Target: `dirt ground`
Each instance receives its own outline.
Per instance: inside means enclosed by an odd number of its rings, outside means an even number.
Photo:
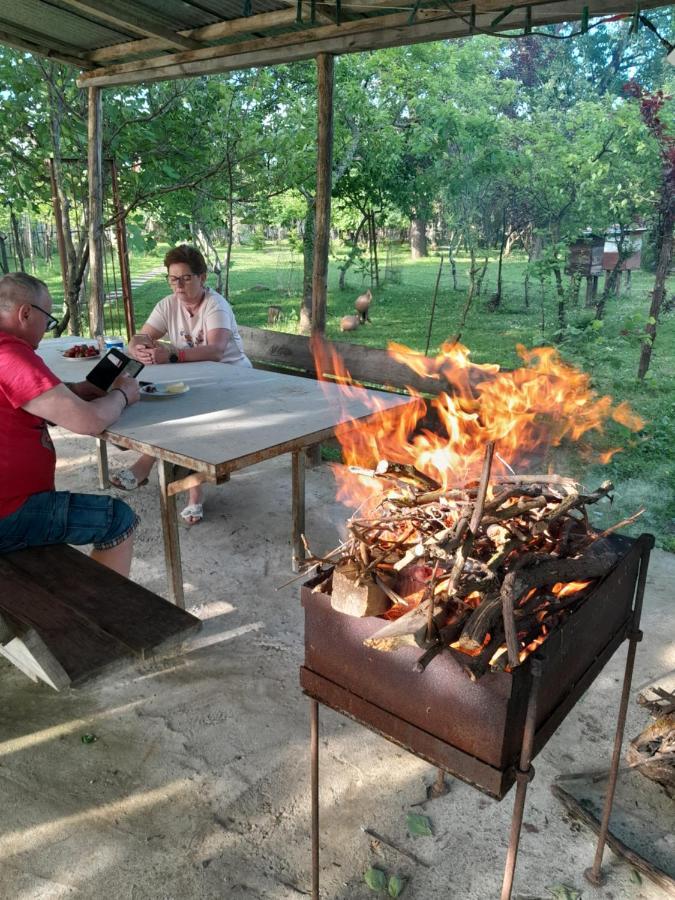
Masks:
[[[211,898],[283,900],[308,895],[310,887],[308,704],[298,687],[298,668],[303,658],[299,582],[277,591],[290,574],[290,463],[287,457],[234,475],[229,485],[207,488],[205,522],[181,533],[188,607],[204,620],[203,630],[178,654],[118,668],[77,689],[58,694],[0,661],[0,897],[9,900],[74,897],[117,900]],[[426,764],[337,714],[321,709],[322,896],[355,900],[375,896],[363,881],[370,864],[406,879],[406,898],[495,898],[499,893],[514,793],[498,804],[456,780],[445,798],[424,801],[435,771]],[[584,898],[655,900],[665,894],[606,850],[607,886],[593,890],[581,875],[594,853],[593,834],[570,819],[548,789],[556,774],[608,766],[626,650],[624,645],[535,761],[537,773],[529,791],[514,895],[523,898],[565,897],[561,884],[580,891]],[[635,736],[649,719],[633,700],[639,688],[675,668],[673,584],[675,580],[675,557],[658,550],[653,554],[626,736]],[[131,577],[158,593],[166,592],[155,477],[148,486],[128,497],[143,518]],[[330,468],[321,465],[307,473],[308,532],[317,551],[333,547],[345,513],[335,502]],[[93,440],[56,434],[59,488],[96,491]],[[431,819],[433,836],[413,838],[406,830],[406,814],[421,811]],[[374,846],[361,828],[370,827],[418,856],[419,865],[384,845]],[[82,743],[84,733],[97,735],[94,743]]]

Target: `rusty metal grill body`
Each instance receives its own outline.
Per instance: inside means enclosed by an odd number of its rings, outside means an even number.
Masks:
[[[440,654],[421,674],[411,671],[422,651],[415,646],[385,653],[364,646],[362,641],[382,626],[380,618],[353,618],[332,610],[329,595],[311,590],[325,575],[302,586],[302,601],[305,612],[305,664],[300,671],[300,684],[307,696],[345,715],[500,801],[516,780],[521,781],[524,801],[524,772],[534,773],[529,765],[624,640],[630,637],[632,652],[639,637],[638,627],[647,562],[654,538],[646,534],[637,540],[614,537],[622,555],[615,567],[599,582],[577,610],[549,636],[540,649],[512,672],[493,672],[473,683],[450,653]],[[528,744],[528,758],[523,765],[523,747]]]

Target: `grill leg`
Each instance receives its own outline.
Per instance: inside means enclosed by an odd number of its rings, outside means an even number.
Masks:
[[[311,826],[312,848],[312,900],[319,900],[319,705],[317,700],[310,698],[310,732],[311,754]]]
[[[642,633],[639,629],[650,552],[654,542],[652,535],[643,535],[643,548],[635,600],[632,625],[628,636],[629,643],[623,684],[606,796],[593,865],[585,870],[584,875],[591,884],[599,886],[605,883],[607,877],[601,872],[602,861],[609,825],[618,776],[622,745],[634,666],[637,644],[642,638]]]
[[[543,657],[536,655],[532,657],[532,681],[529,698],[519,764],[516,774],[517,786],[511,825],[510,837],[501,895],[501,900],[510,900],[514,877],[523,818],[527,786],[534,776],[534,768],[531,764],[533,752],[533,745],[536,728],[536,715],[539,689],[541,680]]]

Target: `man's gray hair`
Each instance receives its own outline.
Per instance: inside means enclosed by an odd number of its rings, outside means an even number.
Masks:
[[[32,302],[38,300],[46,291],[48,294],[48,287],[45,282],[24,272],[12,272],[0,278],[0,309],[7,310],[26,301],[27,297]]]

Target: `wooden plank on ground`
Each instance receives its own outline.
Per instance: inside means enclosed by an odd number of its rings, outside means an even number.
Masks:
[[[10,576],[28,587],[35,582],[65,607],[69,608],[77,619],[91,628],[118,641],[137,653],[156,647],[170,638],[200,628],[200,620],[139,585],[108,569],[66,544],[19,551],[0,557],[0,574],[4,575],[2,563],[9,563],[13,569]]]

